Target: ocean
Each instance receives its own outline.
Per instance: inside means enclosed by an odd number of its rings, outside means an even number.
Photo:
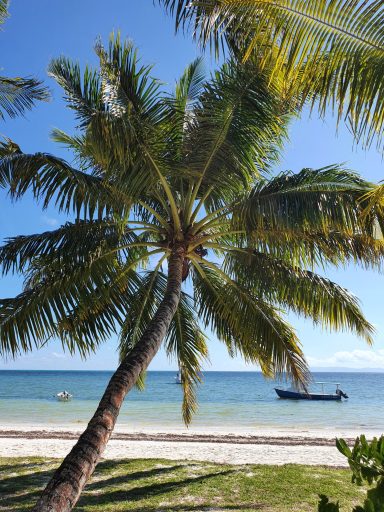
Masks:
[[[296,401],[278,399],[273,388],[277,383],[266,379],[258,372],[205,372],[203,384],[198,388],[199,409],[193,420],[191,428],[227,431],[255,431],[259,428],[275,428],[356,430],[365,431],[382,429],[384,424],[384,373],[313,373],[313,381],[339,382],[350,399],[340,402]],[[112,372],[88,371],[0,371],[0,427],[31,424],[49,427],[71,426],[79,428],[87,423],[95,409]],[[145,391],[141,392],[135,389],[128,394],[119,417],[118,425],[134,430],[147,429],[162,431],[166,429],[175,430],[183,428],[181,413],[182,390],[180,385],[175,384],[175,372],[160,372],[152,371],[147,374]],[[71,402],[57,402],[55,394],[65,389],[74,395]],[[330,392],[336,388],[333,384],[325,389]]]

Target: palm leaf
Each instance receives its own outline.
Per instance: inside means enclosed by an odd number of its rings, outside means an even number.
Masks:
[[[5,114],[12,118],[16,117],[17,115],[24,114],[26,110],[30,110],[34,106],[37,101],[47,101],[49,98],[48,90],[42,86],[42,82],[33,78],[27,78],[15,77],[17,78],[0,77],[0,118],[4,118]]]
[[[136,49],[130,41],[121,41],[119,32],[116,36],[111,35],[108,50],[105,50],[100,41],[94,48],[100,60],[101,91],[106,109],[116,117],[126,114],[130,115],[134,113],[141,116],[142,121],[147,120],[152,124],[156,124],[161,116],[162,107],[159,101],[159,90],[160,82],[152,77],[152,66],[140,65]]]
[[[48,68],[48,73],[62,88],[64,92],[64,98],[68,106],[74,113],[76,118],[79,122],[79,128],[85,128],[97,117],[101,117],[107,113],[102,97],[99,75],[96,71],[86,67],[82,75],[79,63],[75,63],[64,57],[52,60]]]
[[[178,362],[179,367],[181,374],[183,393],[182,413],[185,424],[189,425],[192,419],[192,415],[197,411],[197,404],[195,388],[197,384],[201,383],[202,363],[208,358],[208,351],[206,343],[206,337],[200,328],[198,323],[191,299],[186,293],[182,293],[179,305],[169,330],[166,341],[166,351],[169,356],[174,356]]]
[[[131,198],[111,186],[100,178],[83,172],[73,168],[63,160],[47,153],[25,154],[15,148],[11,140],[1,144],[0,151],[0,186],[9,188],[12,196],[17,199],[24,195],[28,189],[32,189],[34,195],[37,200],[42,200],[44,209],[52,202],[62,211],[66,213],[74,212],[78,218],[82,212],[85,218],[92,218],[96,215],[100,217],[110,213],[113,204],[120,214],[130,209]]]
[[[307,227],[311,230],[323,231],[336,230],[347,233],[360,232],[362,227],[362,214],[363,205],[357,200],[373,186],[363,180],[356,174],[336,166],[329,166],[318,170],[305,169],[295,174],[288,172],[283,173],[270,180],[260,180],[251,192],[248,198],[238,206],[235,212],[235,225],[243,226],[249,231],[256,230],[260,228],[279,229],[279,227],[296,229],[299,225],[303,230]],[[372,216],[366,223],[366,233],[373,234],[374,220]]]
[[[184,143],[187,138],[188,132],[195,121],[194,109],[199,103],[206,77],[202,58],[196,58],[186,69],[176,84],[175,93],[165,98],[166,111],[165,115],[169,141],[169,146],[171,159],[174,163],[182,160],[185,150]]]
[[[196,309],[205,326],[211,326],[218,338],[226,344],[231,355],[239,352],[247,362],[260,364],[263,373],[267,376],[276,376],[283,375],[287,376],[295,381],[306,382],[308,371],[297,337],[291,327],[280,316],[278,310],[266,302],[262,298],[253,296],[246,288],[228,278],[224,280],[221,272],[213,267],[198,263],[194,261],[194,271],[193,275],[195,291]]]
[[[4,23],[4,22],[8,16],[8,10],[9,0],[0,0],[0,24]]]
[[[33,347],[39,347],[53,337],[59,337],[72,353],[77,349],[84,356],[97,347],[99,340],[103,337],[102,330],[97,334],[103,322],[99,321],[92,329],[83,332],[88,336],[76,339],[76,343],[65,337],[64,333],[67,319],[71,314],[76,305],[81,303],[82,299],[93,293],[95,289],[108,289],[108,283],[114,276],[116,271],[113,259],[104,259],[89,265],[66,266],[62,263],[53,265],[37,261],[27,279],[24,291],[14,298],[0,299],[0,345],[2,354],[14,356],[21,352],[31,351]]]
[[[140,287],[137,289],[134,300],[131,301],[128,312],[121,329],[119,340],[119,354],[120,360],[124,359],[134,347],[143,334],[154,315],[164,295],[166,286],[166,277],[159,270],[160,266],[158,264],[154,271],[148,271],[142,279]]]
[[[0,265],[3,269],[3,273],[25,271],[33,260],[38,257],[48,257],[81,264],[86,261],[99,259],[112,250],[117,258],[121,257],[120,252],[134,258],[135,246],[131,249],[130,245],[141,239],[135,233],[128,229],[123,230],[115,221],[107,218],[100,221],[78,221],[74,223],[69,222],[55,230],[33,235],[20,236],[8,239],[4,245],[0,247]]]
[[[147,190],[156,185],[159,177],[153,166],[154,161],[161,168],[164,144],[159,137],[164,108],[159,100],[159,81],[151,77],[151,67],[140,65],[136,50],[129,41],[122,43],[118,34],[116,38],[112,36],[108,51],[98,42],[96,52],[99,57],[100,67],[99,72],[86,68],[82,76],[79,65],[64,58],[53,60],[50,66],[50,73],[63,88],[69,107],[75,111],[79,122],[79,127],[84,133],[82,137],[73,138],[57,130],[54,133],[54,138],[73,146],[80,161],[87,167],[92,168],[93,173],[107,178],[120,190],[132,196],[137,196],[143,190]]]
[[[271,163],[276,160],[282,141],[286,135],[287,122],[294,109],[283,101],[279,90],[269,77],[261,73],[255,73],[251,64],[239,65],[234,62],[230,62],[223,65],[206,85],[204,93],[201,98],[201,104],[195,108],[193,116],[194,122],[189,131],[187,153],[189,157],[185,164],[189,173],[193,172],[199,179],[200,187],[198,191],[200,198],[211,185],[214,189],[209,197],[211,201],[225,190],[230,191],[233,197],[243,187],[247,187],[253,180],[266,171]],[[221,202],[214,204],[221,206]]]
[[[345,289],[329,280],[309,271],[298,268],[280,260],[276,260],[265,254],[254,251],[248,254],[236,252],[227,255],[225,265],[226,270],[236,282],[239,282],[254,294],[262,297],[269,302],[277,304],[304,316],[312,318],[315,323],[334,330],[350,330],[355,332],[369,343],[372,343],[373,327],[364,317],[359,306],[357,299]]]
[[[347,117],[358,140],[369,145],[376,136],[381,145],[384,118],[383,83],[381,78],[384,56],[384,3],[380,0],[370,0],[366,2],[343,0],[316,0],[309,2],[298,0],[191,0],[159,0],[176,16],[176,26],[192,26],[195,36],[203,45],[210,44],[218,51],[226,42],[232,49],[241,50],[243,60],[255,53],[264,65],[272,65],[276,72],[283,72],[285,79],[306,97],[315,95],[321,114],[328,106],[335,110],[339,121]]]
[[[0,76],[0,119],[2,119],[7,115],[12,118],[16,117],[17,115],[24,114],[26,110],[30,110],[37,101],[46,101],[50,98],[47,88],[43,87],[41,81],[33,78],[26,78],[16,77],[12,78]],[[9,0],[0,0],[0,26],[3,24],[8,16],[8,12]]]
[[[338,231],[323,231],[296,229],[281,229],[262,229],[253,231],[251,238],[246,237],[242,245],[246,250],[250,245],[253,249],[297,266],[313,268],[318,267],[325,268],[329,265],[337,266],[352,263],[360,266],[365,269],[369,268],[378,270],[382,270],[384,251],[384,244],[382,239],[377,239],[370,236],[357,234],[353,235],[342,233]]]
[[[186,293],[182,292],[179,305],[170,327],[165,344],[168,355],[176,358],[182,371],[182,382],[184,394],[182,410],[185,423],[189,424],[196,407],[195,385],[201,381],[200,375],[202,362],[207,356],[207,349],[204,335],[201,331],[195,317],[190,297]],[[159,271],[160,265],[157,265],[154,271],[148,271],[144,276],[129,305],[128,311],[120,333],[119,344],[119,354],[121,360],[126,357],[141,337],[150,323],[166,291],[167,277]],[[138,384],[142,388],[143,381]]]

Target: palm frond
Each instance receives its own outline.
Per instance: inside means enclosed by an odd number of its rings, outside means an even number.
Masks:
[[[122,229],[120,225],[108,218],[101,221],[78,221],[74,223],[69,222],[55,230],[33,235],[20,236],[7,239],[5,244],[0,247],[0,264],[4,274],[11,272],[22,272],[28,269],[28,265],[37,257],[47,257],[54,258],[75,264],[98,259],[112,250],[117,258],[123,256],[118,253],[129,253],[131,258],[134,257],[135,243],[141,239],[130,229]],[[133,243],[133,249],[129,248]]]
[[[76,338],[76,342],[65,336],[65,331],[71,327],[69,320],[71,316],[73,309],[97,289],[109,289],[108,283],[115,278],[116,272],[114,258],[103,259],[88,265],[65,266],[62,261],[59,265],[37,259],[26,281],[25,289],[14,298],[0,299],[0,350],[2,354],[14,356],[22,352],[26,352],[41,346],[53,337],[58,337],[71,352],[78,350],[83,357],[96,348],[101,339],[105,338],[105,330],[102,326],[102,320],[99,316],[92,329],[88,328],[82,332],[83,336]],[[111,326],[106,324],[108,334]],[[118,310],[118,306],[109,305]]]
[[[176,85],[176,88],[174,96],[177,101],[180,102],[181,110],[184,110],[194,102],[199,101],[203,88],[206,79],[206,75],[204,67],[204,62],[202,57],[198,57],[188,66],[179,80]]]
[[[373,269],[381,271],[383,267],[384,245],[382,238],[378,239],[371,236],[357,234],[353,235],[342,233],[338,231],[323,231],[296,229],[262,229],[253,231],[250,239],[245,237],[242,247],[247,248],[251,247],[257,251],[262,252],[296,266],[312,268],[318,267],[325,268],[329,265],[338,266],[344,266],[350,263],[358,265],[365,269]]]
[[[194,108],[199,103],[206,77],[202,58],[197,58],[186,68],[183,74],[177,82],[174,93],[164,99],[166,110],[165,114],[167,130],[167,134],[169,150],[172,162],[181,162],[184,155],[184,143],[187,138],[189,129],[193,124],[195,119]]]
[[[0,26],[5,21],[8,16],[8,10],[9,0],[0,0]]]
[[[341,330],[350,330],[365,339],[368,343],[372,343],[373,326],[367,321],[362,313],[357,300],[350,292],[333,282],[310,271],[301,269],[280,260],[276,260],[265,254],[254,251],[247,254],[238,252],[234,252],[226,256],[225,268],[235,282],[239,282],[252,293],[263,298],[267,301],[291,310],[306,317],[312,318],[314,323],[330,329]]]
[[[142,186],[141,191],[160,183],[169,204],[175,226],[178,230],[180,224],[176,202],[167,179],[173,168],[169,165],[168,150],[168,138],[164,132],[167,126],[165,122],[167,110],[164,102],[159,94],[159,82],[150,76],[151,67],[139,65],[137,54],[132,44],[126,42],[122,44],[118,33],[116,37],[112,34],[108,52],[100,45],[96,46],[96,51],[99,56],[104,100],[111,115],[113,129],[108,135],[104,135],[104,143],[113,147],[117,150],[123,168],[126,157],[131,162],[133,154],[135,158],[133,166],[135,173],[134,177]],[[92,129],[98,142],[104,131],[104,122],[101,130],[97,127]],[[119,185],[132,178],[128,173],[123,180],[119,180]]]
[[[293,106],[284,102],[276,85],[269,77],[262,73],[256,73],[250,64],[240,65],[232,61],[223,65],[205,86],[205,91],[201,98],[201,104],[194,109],[194,122],[189,134],[188,153],[189,157],[185,164],[188,169],[196,173],[202,186],[199,191],[200,198],[205,192],[207,187],[214,185],[214,190],[210,196],[211,200],[215,195],[221,195],[226,188],[235,196],[242,187],[248,187],[252,181],[267,170],[271,164],[278,157],[281,144],[286,136],[287,123],[294,110]]]
[[[108,50],[105,49],[100,41],[96,44],[95,50],[100,62],[101,89],[103,100],[107,110],[114,116],[119,117],[125,114],[129,116],[134,113],[141,116],[142,121],[147,120],[154,124],[158,121],[162,107],[159,101],[159,90],[160,82],[152,77],[152,66],[141,65],[134,45],[129,41],[122,42],[119,32],[117,35],[111,34]]]
[[[383,215],[384,209],[384,185],[382,182],[375,186],[363,196],[362,195],[361,201],[364,205],[363,216],[364,218],[369,217],[376,213],[378,227],[377,232],[378,236],[383,237],[384,231],[384,222],[382,222]]]
[[[305,383],[308,375],[308,369],[303,356],[298,338],[290,326],[280,316],[278,310],[259,297],[253,296],[248,290],[229,278],[223,279],[223,273],[216,268],[194,261],[194,271],[193,275],[195,291],[196,309],[205,326],[211,326],[217,337],[227,345],[230,354],[240,353],[246,361],[260,364],[263,373],[267,376],[274,376],[285,375],[296,381]]]
[[[196,402],[195,387],[200,381],[201,364],[207,357],[207,349],[204,335],[201,330],[196,319],[190,297],[184,292],[182,292],[179,305],[170,327],[165,343],[166,350],[168,355],[176,358],[182,371],[183,399],[182,413],[185,423],[189,424],[197,406]],[[167,277],[160,270],[160,262],[153,271],[146,272],[132,299],[120,332],[119,343],[119,355],[121,360],[128,355],[145,331],[153,317],[166,291]]]
[[[227,44],[231,48],[241,51],[243,60],[255,53],[263,65],[272,65],[276,72],[283,72],[285,78],[306,98],[315,96],[321,114],[328,107],[336,111],[339,121],[347,117],[357,139],[368,145],[376,138],[381,146],[384,120],[384,87],[381,78],[384,59],[384,6],[381,0],[370,0],[363,2],[356,0],[316,0],[309,2],[298,0],[193,0],[189,2],[182,0],[158,0],[175,15],[177,27],[192,27],[195,36],[204,46],[210,44],[217,52]]]
[[[166,285],[166,277],[159,270],[161,265],[157,265],[153,271],[148,271],[142,279],[140,287],[137,289],[134,300],[132,300],[121,330],[119,338],[119,354],[120,360],[124,359],[134,347],[146,329],[154,315],[165,293]]]
[[[120,331],[132,303],[135,299],[136,293],[141,287],[141,277],[133,268],[127,269],[122,265],[106,283],[92,289],[77,302],[65,318],[60,319],[57,325],[57,333],[64,347],[69,347],[72,352],[85,344],[89,348],[88,352],[98,345]],[[84,357],[87,352],[81,353]]]
[[[245,201],[239,204],[234,216],[236,225],[241,226],[250,231],[265,227],[270,229],[282,227],[287,228],[298,228],[322,231],[339,230],[345,233],[352,233],[361,232],[363,205],[357,200],[373,186],[362,179],[356,174],[336,166],[329,166],[318,170],[304,169],[298,173],[285,172],[270,180],[260,180]],[[373,234],[374,220],[371,216],[365,223],[365,233]]]
[[[24,78],[18,77],[12,78],[4,77],[0,77],[0,119],[7,115],[11,118],[13,118],[20,114],[24,114],[26,110],[30,110],[34,106],[37,101],[47,101],[50,96],[47,88],[43,86],[41,81],[33,78]]]
[[[208,351],[206,343],[206,337],[200,328],[198,323],[191,298],[183,291],[173,320],[170,327],[165,344],[167,354],[172,357],[176,358],[180,369],[183,392],[183,398],[182,411],[184,423],[189,426],[193,415],[197,409],[196,393],[195,388],[201,381],[202,364],[208,357]]]
[[[31,188],[36,200],[42,200],[44,209],[52,202],[57,206],[59,210],[68,213],[74,212],[78,218],[82,212],[85,218],[101,217],[111,212],[114,204],[116,213],[122,214],[130,209],[131,203],[131,198],[98,177],[87,174],[72,167],[63,160],[47,153],[25,154],[21,152],[19,148],[15,150],[12,141],[6,141],[0,145],[0,186],[9,187],[11,195],[17,199],[24,195]]]
[[[95,174],[105,177],[112,181],[116,187],[132,196],[137,196],[141,191],[149,189],[157,183],[159,176],[153,172],[153,162],[156,161],[158,166],[162,166],[161,159],[164,144],[159,137],[164,110],[159,94],[159,81],[151,76],[151,66],[140,66],[136,50],[130,42],[121,42],[120,37],[112,35],[108,51],[99,42],[96,46],[96,52],[99,57],[100,65],[99,72],[86,67],[82,76],[79,65],[63,58],[52,61],[49,72],[64,89],[66,102],[76,113],[83,136],[74,139],[56,130],[54,136],[74,149],[79,160]]]
[[[106,115],[106,110],[102,98],[102,94],[100,88],[100,80],[97,71],[93,70],[87,66],[82,74],[79,65],[64,57],[60,57],[51,61],[48,68],[48,74],[61,86],[64,91],[64,99],[69,107],[74,113],[76,118],[79,122],[79,128],[86,128],[96,117]]]

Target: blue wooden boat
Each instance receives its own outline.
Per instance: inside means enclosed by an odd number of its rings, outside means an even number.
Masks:
[[[324,392],[324,384],[330,384],[323,382],[317,382],[316,384],[322,385],[322,391],[317,393],[309,392],[305,392],[304,390],[284,389],[278,388],[274,388],[279,398],[287,399],[300,400],[300,399],[311,400],[336,401],[339,401],[343,398],[349,398],[339,387],[340,383],[336,383],[336,389],[335,393],[328,393]]]

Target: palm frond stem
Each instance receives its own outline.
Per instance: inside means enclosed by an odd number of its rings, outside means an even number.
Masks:
[[[177,206],[171,190],[169,185],[163,175],[157,164],[148,151],[144,147],[144,150],[152,166],[155,170],[165,193],[169,202],[172,214],[172,217],[174,224],[177,235],[181,233],[181,227],[179,215]]]
[[[226,205],[215,210],[215,211],[208,214],[202,219],[193,226],[192,231],[193,234],[197,234],[200,231],[205,230],[211,227],[216,225],[215,222],[220,219],[224,217],[230,213],[232,208],[234,208],[238,204],[237,202],[230,205]],[[219,213],[223,211],[225,213]],[[210,222],[205,222],[208,220]]]
[[[233,234],[244,234],[247,232],[244,230],[228,230],[230,231],[225,231],[217,233],[211,233],[205,236],[198,238],[197,241],[192,244],[190,244],[188,248],[190,252],[191,251],[192,251],[197,247],[202,244],[206,245],[206,243],[210,240],[211,240]],[[222,225],[228,226],[228,222]]]
[[[169,229],[169,223],[154,209],[145,202],[143,200],[139,200],[138,203],[139,204],[156,218],[160,223],[166,230],[168,233]]]
[[[207,191],[200,200],[198,204],[195,209],[191,215],[189,222],[192,225],[196,218],[200,210],[214,189],[214,187],[213,185],[209,187]]]
[[[228,133],[234,113],[241,103],[245,94],[249,91],[249,87],[254,81],[254,77],[252,74],[249,79],[244,83],[241,93],[237,97],[233,104],[232,103],[225,118],[221,121],[222,125],[220,130],[217,136],[210,154],[202,170],[201,175],[194,188],[192,195],[192,201],[194,202],[196,199],[206,173],[210,166],[216,154],[220,148],[225,139],[225,135]]]
[[[220,250],[224,252],[240,252],[244,254],[249,254],[249,250],[247,249],[234,246],[225,245],[216,243],[212,243],[208,242],[204,244],[205,249],[206,248],[211,248]]]
[[[141,320],[144,310],[146,303],[147,303],[152,290],[153,283],[157,276],[159,270],[164,260],[167,256],[167,253],[161,257],[153,271],[150,282],[148,284],[147,290],[140,309],[139,315],[136,319],[134,328],[132,334],[132,339],[135,340],[140,328],[141,324]]]

